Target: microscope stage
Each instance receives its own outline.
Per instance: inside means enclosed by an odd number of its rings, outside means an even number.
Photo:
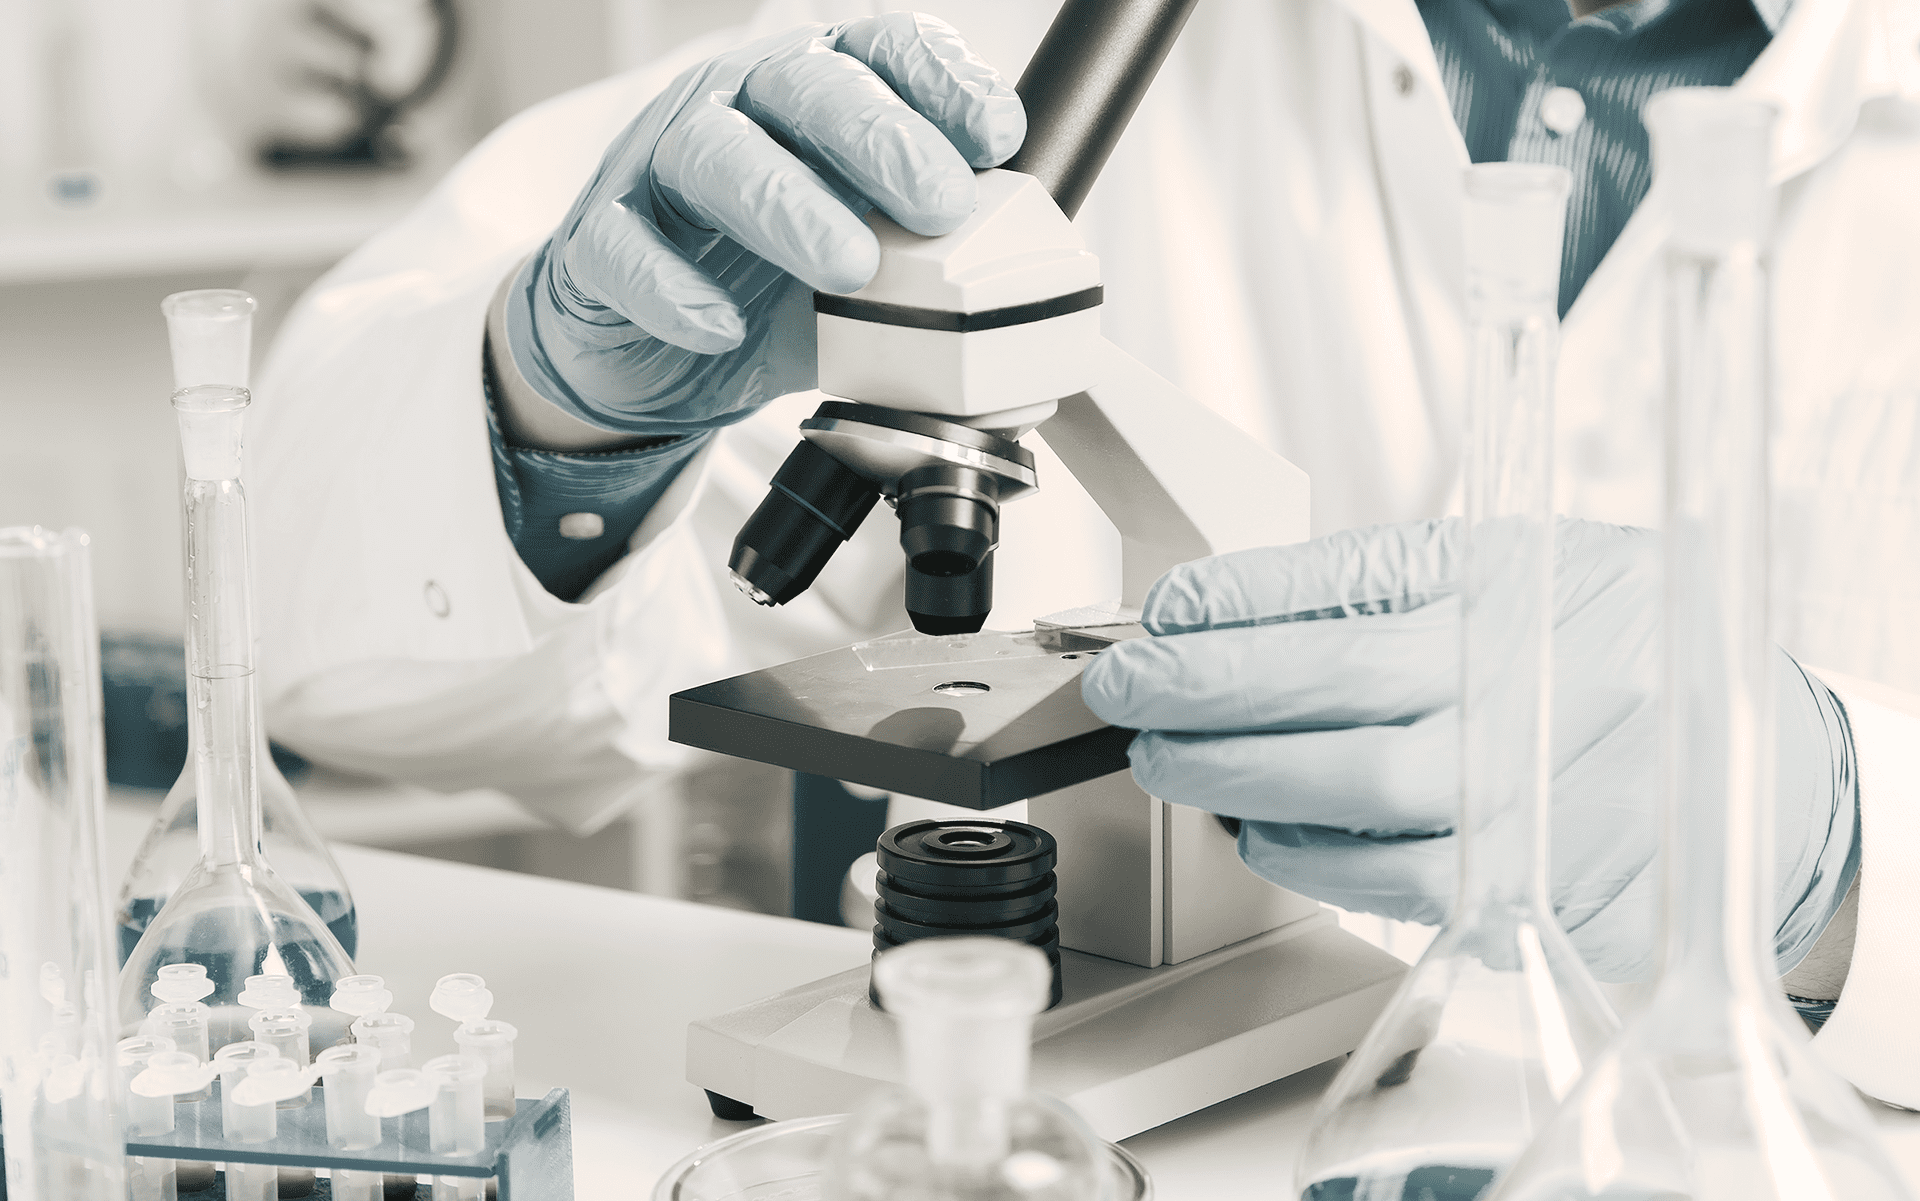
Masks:
[[[1108,726],[1081,702],[1079,674],[1103,646],[1140,633],[1138,625],[1097,630],[1046,630],[1036,634],[982,634],[950,639],[906,635],[835,650],[676,693],[670,699],[670,739],[687,745],[912,796],[984,811],[1124,770],[1134,731]],[[944,651],[952,661],[869,668],[868,662],[940,658]]]

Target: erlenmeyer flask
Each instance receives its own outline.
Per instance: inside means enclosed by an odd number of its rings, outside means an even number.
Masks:
[[[251,1038],[248,1009],[238,1003],[246,978],[257,974],[288,975],[314,1020],[309,1045],[319,1051],[346,1036],[345,1016],[327,1007],[335,982],[353,972],[350,959],[327,924],[270,865],[262,850],[257,764],[260,753],[253,668],[254,644],[246,536],[245,494],[239,478],[242,422],[250,397],[244,388],[202,385],[174,393],[186,468],[186,561],[190,730],[197,795],[199,859],[141,936],[121,972],[118,1009],[123,1034],[134,1034],[156,998],[151,989],[164,965],[202,964],[213,989],[207,997],[210,1050]]]
[[[114,1104],[117,1063],[111,1002],[111,954],[100,863],[101,820],[105,789],[98,650],[85,534],[72,530],[57,535],[38,528],[0,529],[0,1145],[0,1193],[24,1201],[125,1201],[124,1141]]]
[[[874,963],[875,986],[898,1025],[904,1062],[904,1085],[877,1093],[851,1113],[834,1140],[818,1194],[844,1201],[998,1201],[1112,1201],[1118,1187],[1107,1151],[1076,1115],[1062,1104],[1027,1091],[1032,1020],[1048,1003],[1052,977],[1047,958],[1035,948],[996,938],[935,938],[885,951]]]
[[[1772,650],[1768,629],[1768,317],[1762,252],[1768,219],[1772,106],[1717,87],[1665,91],[1646,107],[1656,166],[1655,186],[1674,214],[1667,252],[1666,751],[1666,958],[1653,998],[1606,1051],[1495,1193],[1500,1200],[1649,1199],[1697,1201],[1878,1201],[1909,1196],[1876,1144],[1869,1118],[1852,1090],[1813,1056],[1807,1032],[1774,982],[1772,860]]]
[[[1446,923],[1324,1096],[1307,1137],[1295,1181],[1301,1197],[1472,1201],[1516,1157],[1616,1029],[1612,1012],[1554,917],[1546,886],[1546,836],[1551,794],[1548,751],[1553,601],[1552,377],[1557,337],[1556,300],[1569,175],[1561,167],[1485,163],[1466,172],[1467,295],[1474,331],[1465,462],[1466,508],[1462,534],[1463,641],[1458,892]]]
[[[256,721],[256,760],[261,800],[261,842],[277,873],[321,915],[350,957],[357,949],[356,912],[350,892],[325,843],[306,816],[292,788],[269,755],[264,724]],[[161,306],[168,323],[176,390],[209,383],[245,387],[248,383],[254,298],[237,290],[199,290],[169,295]],[[197,827],[197,775],[190,759],[145,835],[122,885],[117,915],[120,960],[124,962],[148,924],[201,857]]]

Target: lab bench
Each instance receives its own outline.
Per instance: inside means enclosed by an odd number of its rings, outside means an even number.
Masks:
[[[426,999],[438,977],[456,970],[483,974],[496,999],[493,1013],[521,1030],[515,1049],[518,1094],[535,1097],[556,1086],[571,1089],[576,1193],[582,1201],[643,1197],[665,1169],[695,1147],[745,1128],[713,1117],[702,1092],[684,1080],[687,1023],[857,965],[871,953],[870,933],[350,846],[334,848],[360,907],[360,970],[381,975],[396,995],[395,1010],[416,1018],[415,1062],[454,1051],[452,1024],[426,1009]],[[1161,1201],[1282,1197],[1315,1101],[1338,1065],[1329,1062],[1127,1140],[1124,1144],[1149,1167]],[[1920,1189],[1920,1115],[1875,1108],[1887,1147]],[[122,837],[110,837],[109,863],[132,853]]]

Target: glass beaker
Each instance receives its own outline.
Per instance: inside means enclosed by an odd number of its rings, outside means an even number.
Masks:
[[[120,1201],[127,1196],[123,1135],[115,1102],[118,1057],[111,1004],[112,963],[100,861],[105,787],[98,646],[92,603],[88,540],[83,532],[12,528],[0,531],[0,1122],[5,1193],[22,1201]]]
[[[250,1011],[239,999],[249,975],[287,975],[313,1020],[309,1045],[318,1051],[346,1038],[346,1016],[327,1007],[337,980],[353,974],[351,960],[319,914],[273,869],[261,846],[261,804],[256,772],[260,753],[253,667],[254,642],[247,554],[245,493],[239,477],[242,422],[250,397],[244,388],[203,384],[174,393],[186,469],[186,564],[191,745],[198,801],[199,860],[142,934],[121,972],[118,1010],[124,1032],[133,1033],[158,995],[152,989],[167,964],[202,964],[213,991],[206,997],[211,1050],[251,1038]]]
[[[256,720],[256,762],[261,800],[261,841],[278,874],[322,917],[350,957],[357,951],[357,914],[348,886],[323,840],[311,824],[291,786],[269,754],[264,723]],[[161,304],[168,326],[175,389],[212,384],[246,387],[249,378],[254,298],[241,290],[211,289],[170,294]],[[145,835],[122,884],[117,915],[120,960],[124,962],[149,923],[199,860],[197,772],[189,759]]]
[[[1035,948],[997,938],[934,938],[891,949],[874,960],[875,983],[888,1012],[897,1019],[904,1062],[904,1086],[882,1090],[854,1111],[833,1140],[819,1194],[847,1201],[885,1201],[908,1196],[927,1201],[1104,1201],[1119,1194],[1105,1148],[1070,1109],[1027,1090],[1032,1018],[1048,1005],[1053,973],[1045,955]]]
[[[1473,330],[1465,454],[1465,514],[1461,530],[1462,662],[1459,877],[1455,902],[1443,927],[1324,1096],[1307,1136],[1295,1180],[1300,1197],[1312,1200],[1353,1197],[1466,1201],[1481,1195],[1517,1156],[1617,1028],[1610,1009],[1554,916],[1547,887],[1547,831],[1551,802],[1548,753],[1553,609],[1553,378],[1557,338],[1557,295],[1569,174],[1559,167],[1501,163],[1476,165],[1466,173],[1467,299]]]
[[[1806,1030],[1775,983],[1772,866],[1773,650],[1768,631],[1769,407],[1768,314],[1763,252],[1769,219],[1769,158],[1774,107],[1723,88],[1682,88],[1660,93],[1645,109],[1655,157],[1655,189],[1672,213],[1666,264],[1666,744],[1664,862],[1667,913],[1663,973],[1647,1006],[1604,1053],[1494,1194],[1503,1201],[1651,1198],[1697,1201],[1880,1201],[1909,1195],[1876,1144],[1870,1119],[1849,1086],[1814,1058]]]

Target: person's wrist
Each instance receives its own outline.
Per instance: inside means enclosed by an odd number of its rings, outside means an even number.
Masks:
[[[507,313],[510,296],[525,289],[524,275],[532,268],[535,256],[528,256],[507,273],[497,289],[487,312],[484,359],[503,432],[514,445],[557,452],[605,451],[628,448],[657,439],[637,438],[630,433],[605,429],[589,424],[547,398],[530,382],[513,355],[507,329]]]

